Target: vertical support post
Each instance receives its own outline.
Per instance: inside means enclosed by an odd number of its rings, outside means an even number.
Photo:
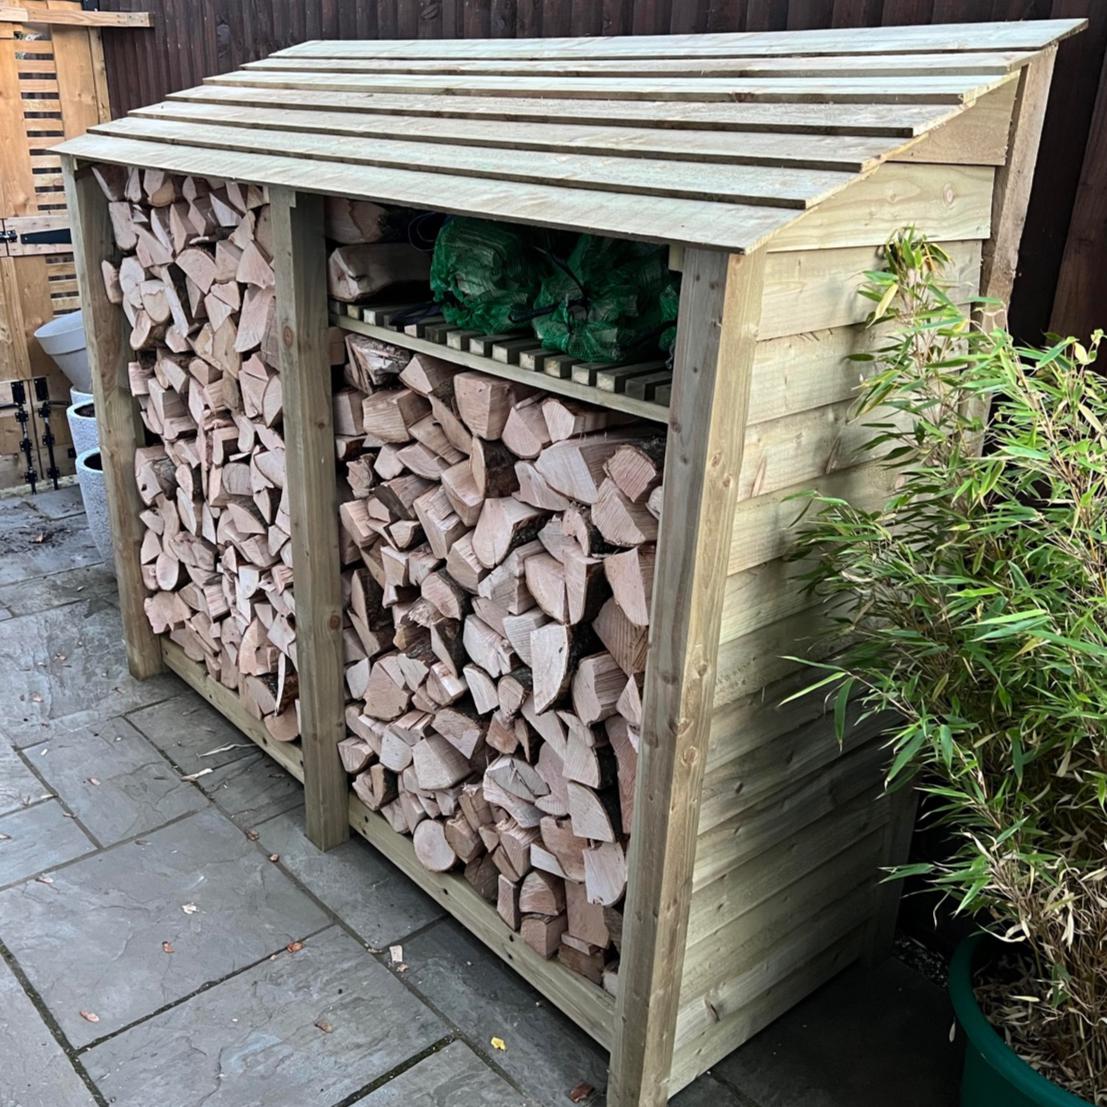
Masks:
[[[884,881],[882,872],[876,879],[881,882],[875,886],[873,912],[866,933],[863,959],[865,964],[872,966],[878,965],[892,954],[897,921],[901,899],[902,885],[900,881]],[[885,869],[905,864],[908,859],[916,821],[919,794],[913,787],[905,787],[886,795],[882,800],[888,807],[888,822],[884,830],[882,846],[881,868]]]
[[[726,571],[748,408],[750,379],[761,309],[764,254],[735,255],[699,249],[685,251],[665,470],[664,493],[653,593],[650,645],[644,689],[643,720],[629,864],[631,876],[624,916],[624,957],[621,966],[608,1098],[609,1107],[659,1107],[667,1101],[685,947],[702,786],[712,706]]]
[[[338,744],[345,736],[344,709],[341,575],[326,290],[326,264],[322,197],[276,186],[270,190],[279,356],[295,590],[300,711],[307,835],[318,848],[327,850],[348,838],[348,783],[338,755]]]
[[[147,679],[163,670],[160,641],[151,628],[144,611],[146,591],[142,578],[140,552],[144,529],[138,514],[143,510],[134,475],[134,453],[145,434],[136,403],[130,391],[128,368],[130,353],[124,312],[108,301],[100,268],[101,260],[120,260],[108,213],[108,201],[88,168],[81,168],[72,156],[62,155],[65,192],[88,350],[114,550],[119,597],[129,670],[138,679]]]

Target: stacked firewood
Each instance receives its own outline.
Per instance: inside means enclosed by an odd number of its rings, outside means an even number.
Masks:
[[[630,830],[664,443],[660,434],[615,412],[555,397],[360,335],[347,336],[346,386],[335,395],[335,420],[346,479],[341,507],[348,600],[347,657],[348,731],[340,751],[357,795],[399,831],[413,836],[415,855],[431,871],[460,870],[532,948],[601,984],[618,952]]]
[[[109,298],[126,312],[134,358],[129,367],[130,386],[153,444],[137,449],[134,468],[146,529],[141,548],[142,572],[150,594],[144,606],[154,631],[165,633],[212,676],[237,692],[274,739],[291,740],[299,736],[290,524],[286,499],[281,387],[274,342],[275,299],[269,212],[265,190],[255,186],[107,166],[93,170],[107,196],[116,243],[124,253],[118,268],[106,261],[102,269]]]

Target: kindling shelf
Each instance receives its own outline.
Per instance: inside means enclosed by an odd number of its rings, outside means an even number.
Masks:
[[[589,363],[543,348],[534,336],[519,332],[491,336],[450,326],[440,316],[412,323],[392,323],[409,316],[417,305],[356,305],[330,301],[331,323],[341,328],[490,374],[657,422],[667,423],[673,370],[663,360],[653,359],[624,364]]]

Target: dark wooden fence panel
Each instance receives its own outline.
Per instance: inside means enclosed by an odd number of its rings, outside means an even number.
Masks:
[[[1103,0],[100,0],[103,10],[152,12],[155,27],[148,31],[117,30],[104,37],[112,105],[116,114],[163,99],[169,93],[301,41],[323,38],[533,37],[771,30],[1081,16],[1090,19],[1089,30],[1061,45],[1011,308],[1011,327],[1021,337],[1033,341],[1046,329],[1082,334],[1107,323],[1107,191],[1102,183],[1107,179],[1107,2]]]

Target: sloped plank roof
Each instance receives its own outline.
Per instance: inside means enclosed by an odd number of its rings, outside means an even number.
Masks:
[[[310,41],[105,124],[58,148],[77,157],[247,180],[452,212],[746,252],[1017,74],[1035,52],[1081,28],[1083,20],[794,32],[528,40]]]

